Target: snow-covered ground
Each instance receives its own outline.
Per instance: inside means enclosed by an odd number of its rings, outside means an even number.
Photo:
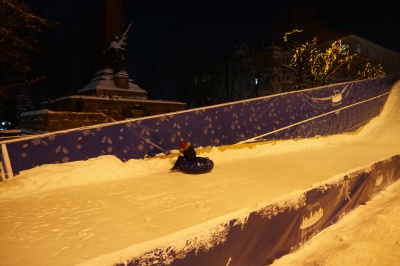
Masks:
[[[215,167],[211,173],[196,175],[168,172],[175,158],[157,158],[122,162],[111,155],[83,161],[52,165],[45,165],[24,171],[13,179],[0,183],[0,265],[92,265],[109,265],[115,257],[123,258],[176,240],[237,215],[249,212],[257,207],[317,185],[396,154],[400,153],[400,82],[394,86],[382,113],[357,133],[292,141],[286,141],[246,147],[225,149],[213,148],[198,152],[200,156],[208,157],[214,161]],[[400,184],[397,182],[364,206],[360,206],[341,221],[320,233],[296,252],[275,261],[275,265],[394,265],[400,261]]]

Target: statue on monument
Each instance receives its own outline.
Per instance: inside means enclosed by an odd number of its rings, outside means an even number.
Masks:
[[[128,35],[130,29],[132,25],[132,21],[128,26],[124,33],[119,37],[120,36],[115,36],[114,40],[112,40],[109,47],[105,49],[103,53],[105,54],[106,59],[106,63],[113,69],[114,73],[115,74],[125,70],[125,55],[124,55],[126,50]]]

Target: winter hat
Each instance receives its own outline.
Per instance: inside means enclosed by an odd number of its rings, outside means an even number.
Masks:
[[[185,145],[186,145],[184,141],[182,140],[181,139],[179,146],[179,148],[183,150],[184,148],[185,150]]]

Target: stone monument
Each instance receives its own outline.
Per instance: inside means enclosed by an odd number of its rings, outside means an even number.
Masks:
[[[129,38],[129,34],[132,26],[132,21],[127,27],[124,32],[123,0],[101,0],[100,19],[103,26],[98,34],[99,38],[98,43],[102,45],[101,50],[97,48],[97,53],[101,59],[98,62],[99,71],[95,74],[93,79],[83,88],[76,93],[86,95],[107,96],[111,97],[116,96],[128,97],[140,99],[147,99],[147,92],[132,82],[126,70],[126,56],[127,46]]]
[[[42,103],[43,110],[34,111],[21,114],[21,131],[25,134],[32,134],[49,132],[74,128],[121,120],[184,110],[187,104],[181,102],[154,100],[147,99],[147,92],[132,82],[126,70],[126,55],[128,38],[133,24],[131,22],[124,30],[123,23],[123,0],[101,0],[101,16],[99,25],[98,40],[99,45],[96,49],[98,56],[96,64],[99,69],[87,85],[77,91],[77,94]]]

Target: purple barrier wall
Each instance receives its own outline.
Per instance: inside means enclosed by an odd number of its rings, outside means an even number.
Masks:
[[[173,149],[177,149],[181,138],[192,142],[195,148],[200,147],[230,145],[245,142],[302,138],[309,138],[318,135],[322,136],[355,131],[379,114],[394,83],[399,79],[395,75],[387,77],[348,83],[337,84],[300,91],[263,97],[242,101],[218,105],[138,119],[134,119],[72,130],[52,133],[3,142],[2,151],[7,151],[7,154],[2,153],[3,161],[7,156],[14,174],[40,165],[85,160],[103,155],[113,155],[123,161],[155,156]]]
[[[320,231],[333,224],[353,209],[371,199],[378,193],[400,178],[400,154],[384,160],[339,178],[334,182],[328,183],[300,194],[297,198],[288,198],[274,204],[268,205],[250,213],[246,219],[232,219],[212,229],[208,232],[208,239],[200,239],[196,236],[186,239],[185,246],[180,244],[161,247],[147,252],[126,262],[117,264],[130,266],[139,265],[205,266],[203,265],[256,266],[270,264],[276,259],[297,249],[304,243]]]

